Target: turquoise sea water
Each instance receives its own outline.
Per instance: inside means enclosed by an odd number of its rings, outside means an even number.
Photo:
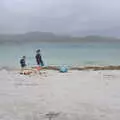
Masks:
[[[120,44],[118,43],[64,43],[66,44],[58,43],[59,44],[53,43],[30,43],[30,44],[20,45],[13,44],[9,45],[0,45],[0,66],[3,67],[19,67],[19,61],[21,57],[21,56],[25,55],[27,58],[26,57],[27,64],[28,66],[32,66],[36,65],[35,57],[36,49],[41,49],[41,53],[43,58],[43,60],[46,66],[49,65],[55,65],[60,66],[64,65],[71,66],[75,66],[94,65],[119,65],[120,63]]]

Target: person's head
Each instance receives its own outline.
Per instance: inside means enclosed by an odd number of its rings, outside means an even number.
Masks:
[[[40,49],[39,49],[35,51],[37,52],[35,53],[40,53]]]
[[[24,59],[27,57],[25,56],[21,57]]]

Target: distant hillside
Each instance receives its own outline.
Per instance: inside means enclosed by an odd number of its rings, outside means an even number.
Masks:
[[[77,43],[82,42],[113,42],[117,41],[115,42],[120,42],[120,40],[116,38],[108,37],[94,36],[78,37],[63,36],[59,36],[52,33],[46,32],[28,32],[30,33],[22,34],[0,34],[0,42],[1,44],[4,43],[2,44],[7,43],[22,43],[20,44],[31,42],[79,42]]]

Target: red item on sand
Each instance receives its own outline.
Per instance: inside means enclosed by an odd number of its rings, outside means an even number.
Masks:
[[[38,71],[42,69],[40,66],[37,66],[36,68]]]

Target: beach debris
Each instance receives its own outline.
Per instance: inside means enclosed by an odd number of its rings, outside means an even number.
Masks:
[[[83,67],[71,67],[70,70],[96,70],[94,71],[99,70],[120,70],[120,66],[87,66]]]
[[[20,74],[27,75],[33,74],[37,74],[37,73],[41,74],[42,67],[38,66],[31,68],[26,69],[28,68],[21,70]]]
[[[25,75],[29,75],[33,72],[30,70],[24,70],[19,73]]]
[[[50,112],[46,114],[45,113],[45,117],[49,119],[47,120],[52,120],[52,119],[57,117],[61,114],[60,113]]]
[[[116,77],[114,75],[108,74],[104,74],[103,77],[103,79],[110,80],[112,80]]]
[[[58,70],[59,72],[59,67],[55,66],[45,66],[47,67],[42,67],[42,69],[47,70]]]
[[[75,67],[71,66],[70,68],[69,66],[69,70],[93,70],[97,71],[98,70],[120,70],[120,66],[79,66]],[[66,68],[68,71],[68,68],[64,66],[61,67],[57,66],[48,66],[40,68],[43,70],[55,70],[60,71],[60,68]],[[36,67],[31,67],[34,68]]]

